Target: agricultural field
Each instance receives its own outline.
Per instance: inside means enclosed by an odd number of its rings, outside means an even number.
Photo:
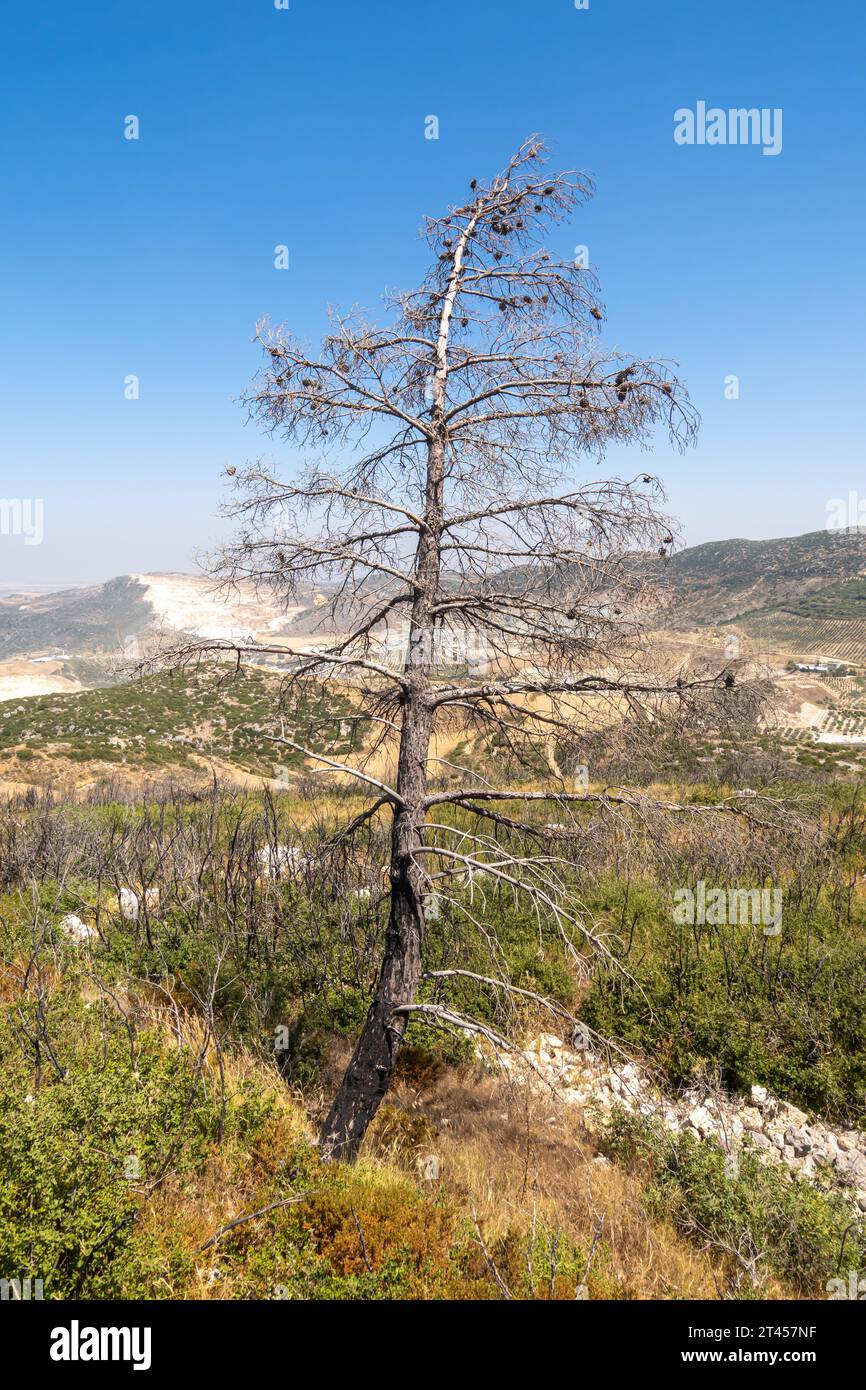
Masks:
[[[830,658],[860,667],[866,665],[866,618],[839,619],[809,618],[781,611],[770,616],[747,616],[739,620],[740,625],[759,642],[765,640],[768,629],[772,634],[773,644],[798,655],[800,659],[816,661]]]

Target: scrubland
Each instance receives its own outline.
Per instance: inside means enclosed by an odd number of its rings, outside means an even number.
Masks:
[[[828,1183],[806,1183],[747,1158],[732,1180],[720,1149],[623,1116],[601,1127],[541,1088],[515,1085],[464,1032],[412,1023],[394,1086],[354,1166],[319,1162],[315,1131],[368,1004],[383,930],[385,821],[373,820],[350,846],[334,830],[358,799],[307,785],[278,797],[234,791],[119,793],[116,784],[74,801],[34,791],[7,806],[0,817],[0,1151],[5,1179],[0,1197],[0,1278],[42,1278],[47,1298],[665,1298],[813,1296],[866,1253],[864,1221]],[[640,807],[572,806],[563,817],[562,860],[584,919],[609,952],[606,962],[579,948],[578,959],[496,882],[468,881],[427,931],[427,968],[504,975],[639,1058],[671,1089],[704,1077],[734,1093],[761,1083],[813,1114],[862,1128],[866,1090],[866,903],[863,892],[866,819],[858,786],[799,782],[759,787],[768,823],[718,827],[707,817],[644,820]],[[670,913],[673,890],[695,880],[784,885],[784,929],[777,938],[739,927],[678,927]],[[427,980],[422,997],[474,1016],[518,1047],[551,1020],[537,1004],[463,976]],[[287,843],[304,849],[304,867],[289,875],[262,874],[262,850]],[[691,780],[679,786],[681,800],[696,807],[723,802],[728,787]],[[97,933],[84,944],[68,940],[60,924],[72,912]],[[117,894],[128,886],[140,897],[137,918],[122,915]],[[466,928],[463,910],[496,926],[496,939]]]

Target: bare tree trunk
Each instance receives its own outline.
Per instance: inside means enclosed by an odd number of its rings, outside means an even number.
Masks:
[[[389,1087],[409,1016],[400,1009],[414,1003],[422,970],[424,872],[415,853],[422,842],[429,748],[432,730],[430,679],[433,651],[433,605],[439,581],[445,453],[441,438],[431,440],[428,452],[425,525],[420,534],[416,557],[418,582],[413,603],[406,668],[407,681],[395,788],[402,803],[394,811],[391,847],[391,900],[383,961],[375,993],[362,1033],[321,1132],[322,1154],[325,1159],[354,1159],[365,1133]]]
[[[414,854],[420,835],[430,722],[429,713],[423,709],[421,720],[407,716],[402,732],[398,786],[403,794],[414,791],[413,803],[395,811],[392,831],[391,860],[391,900],[384,955],[375,993],[357,1045],[320,1135],[323,1158],[352,1160],[389,1087],[408,1020],[401,1007],[414,1002],[422,970],[422,949],[424,925],[423,876]]]

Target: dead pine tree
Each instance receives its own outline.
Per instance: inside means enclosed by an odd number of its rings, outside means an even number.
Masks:
[[[239,528],[214,565],[227,584],[249,579],[291,600],[300,588],[321,587],[319,647],[249,645],[245,653],[275,651],[296,659],[287,683],[296,690],[329,682],[349,694],[366,737],[351,760],[286,737],[314,766],[363,788],[370,801],[343,829],[347,837],[383,814],[391,819],[387,918],[380,972],[365,1024],[322,1130],[322,1152],[326,1158],[353,1158],[389,1086],[410,1016],[440,1025],[479,1027],[440,1003],[418,999],[424,971],[425,904],[453,902],[469,932],[482,925],[465,884],[483,881],[523,896],[582,962],[589,948],[603,950],[570,897],[560,826],[544,819],[546,803],[565,809],[589,795],[570,781],[561,758],[586,713],[607,700],[616,719],[674,700],[681,707],[698,689],[727,699],[723,678],[665,679],[639,659],[645,595],[634,553],[668,554],[674,541],[657,480],[642,471],[634,481],[582,479],[611,443],[647,445],[660,426],[680,448],[693,439],[697,418],[670,366],[605,350],[599,338],[603,314],[593,273],[545,246],[545,238],[592,194],[590,179],[578,172],[550,173],[543,141],[531,137],[490,183],[473,179],[463,200],[422,225],[430,266],[418,288],[387,296],[388,326],[378,328],[359,313],[335,314],[320,350],[312,352],[285,329],[258,328],[265,362],[247,398],[251,417],[308,457],[287,481],[259,463],[240,472],[229,511]],[[433,754],[437,732],[458,728],[485,748],[499,748],[515,784],[495,785],[496,769],[447,768]],[[384,747],[394,750],[394,776],[373,776],[369,757]]]

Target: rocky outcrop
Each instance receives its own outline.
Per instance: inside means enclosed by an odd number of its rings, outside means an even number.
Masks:
[[[761,1086],[752,1086],[749,1099],[696,1085],[678,1095],[666,1095],[647,1072],[633,1062],[614,1063],[587,1047],[570,1047],[553,1034],[542,1034],[521,1054],[499,1059],[517,1082],[533,1078],[550,1086],[564,1103],[581,1107],[589,1125],[601,1126],[617,1107],[662,1124],[671,1133],[690,1133],[702,1140],[714,1140],[732,1156],[749,1147],[764,1163],[785,1165],[792,1173],[813,1181],[820,1173],[849,1198],[862,1212],[866,1212],[866,1134],[856,1129],[835,1129],[776,1097]]]

